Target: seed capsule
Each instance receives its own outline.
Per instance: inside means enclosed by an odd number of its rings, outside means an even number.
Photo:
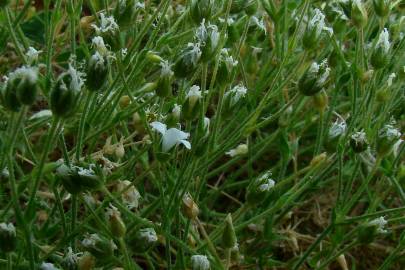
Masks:
[[[222,243],[224,248],[232,249],[237,243],[237,240],[235,232],[233,225],[232,218],[231,214],[228,214],[225,220],[225,226],[222,237]]]
[[[91,56],[88,62],[86,74],[87,74],[86,84],[87,88],[91,91],[97,91],[101,90],[107,79],[108,71],[107,58],[100,55],[98,51],[95,54]]]

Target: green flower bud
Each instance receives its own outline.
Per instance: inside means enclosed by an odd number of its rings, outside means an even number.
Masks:
[[[351,19],[354,25],[360,28],[362,28],[365,26],[366,26],[368,19],[368,15],[366,10],[361,0],[354,0],[352,1],[351,12]]]
[[[124,237],[124,236],[126,232],[126,227],[124,223],[121,218],[121,214],[116,207],[115,207],[110,204],[110,208],[108,208],[107,212],[107,216],[112,235],[118,238]]]
[[[211,17],[214,4],[212,0],[193,0],[191,1],[190,12],[190,16],[193,21],[197,24],[200,24],[204,19],[208,21]]]
[[[98,51],[95,54],[91,56],[89,60],[87,66],[86,77],[86,84],[87,88],[91,91],[97,91],[101,90],[101,89],[107,80],[108,70],[108,65],[107,58],[100,55]]]
[[[369,244],[373,242],[375,238],[378,234],[383,234],[387,232],[388,231],[384,228],[387,223],[387,222],[384,217],[379,217],[367,223],[362,225],[359,227],[357,236],[358,238],[358,242],[362,244]]]
[[[17,245],[17,240],[16,231],[14,225],[11,223],[1,223],[0,226],[0,252],[2,253],[6,253],[11,252],[15,250]]]
[[[356,132],[351,135],[350,138],[350,145],[352,149],[355,153],[360,153],[364,151],[368,148],[368,142],[366,136],[366,134],[362,131],[358,132]]]
[[[376,148],[377,152],[380,156],[384,156],[390,154],[393,148],[393,145],[400,139],[401,135],[401,134],[393,125],[389,124],[387,124],[380,130],[377,139],[376,144]]]
[[[148,51],[146,55],[147,60],[153,63],[162,63],[164,60],[157,54],[151,51]]]
[[[209,133],[210,119],[206,117],[204,117],[204,120],[202,125],[200,124],[198,125],[200,130],[199,134],[201,135],[200,139],[199,139],[195,148],[195,152],[194,153],[197,157],[201,157],[202,156],[207,152],[208,148],[207,146],[210,139]]]
[[[373,0],[373,5],[375,13],[380,17],[387,17],[390,11],[390,1],[388,0]]]
[[[247,0],[246,2],[245,0],[244,9],[245,13],[249,16],[253,16],[257,12],[258,8],[258,1],[256,0]]]
[[[247,88],[241,84],[235,86],[230,90],[225,93],[223,103],[223,110],[222,112],[225,118],[232,116],[234,112],[234,109],[241,105],[243,102],[243,100],[247,93]]]
[[[182,209],[186,217],[187,217],[192,220],[194,220],[198,217],[199,213],[199,208],[197,204],[195,203],[193,199],[189,193],[187,193],[183,196],[182,200],[183,204],[181,205],[183,206]]]
[[[311,66],[304,74],[300,79],[298,83],[298,88],[301,93],[306,96],[312,96],[316,94],[322,90],[326,84],[328,77],[329,77],[330,69],[327,64],[327,62],[325,59],[319,66],[315,61]]]
[[[384,29],[379,36],[379,38],[376,44],[375,49],[372,53],[371,58],[371,63],[375,69],[380,69],[384,67],[388,64],[390,55],[389,54],[391,45],[389,39],[389,33],[388,31],[385,27]]]
[[[248,186],[246,194],[246,200],[249,204],[254,205],[260,204],[260,203],[264,201],[267,196],[275,185],[275,181],[271,178],[271,172],[269,171],[257,178]]]
[[[314,14],[312,18],[308,23],[306,30],[304,33],[303,38],[303,44],[304,48],[308,50],[313,49],[317,47],[321,36],[321,34],[325,27],[325,16],[319,9],[315,9]]]
[[[139,253],[144,253],[150,250],[156,246],[158,239],[157,235],[154,229],[152,228],[145,228],[138,230],[129,240],[130,244],[129,245],[133,250],[134,252]]]
[[[234,71],[235,67],[238,65],[238,61],[233,59],[233,57],[229,54],[228,49],[225,48],[221,50],[219,61],[220,60],[217,73],[217,78],[216,80],[218,84],[224,87],[227,84],[231,81]]]
[[[327,93],[323,90],[321,90],[321,91],[313,96],[313,101],[315,108],[317,108],[320,112],[324,112],[324,111],[328,104],[328,97]]]
[[[231,214],[228,214],[225,220],[225,226],[223,231],[222,240],[222,244],[224,248],[230,249],[234,247],[237,243],[237,240],[235,232],[233,225],[232,218]]]
[[[174,71],[176,76],[182,78],[184,78],[191,74],[193,74],[200,59],[202,54],[199,43],[189,43],[186,49],[182,51],[181,55],[177,61],[174,66]]]
[[[160,63],[161,67],[161,73],[157,83],[156,94],[160,97],[168,97],[172,95],[172,87],[173,71],[171,70],[171,66],[168,61],[163,61]]]
[[[206,25],[205,20],[203,20],[198,28],[197,27],[196,34],[196,38],[198,41],[201,47],[201,60],[205,62],[212,60],[215,56],[218,50],[220,43],[219,45],[220,34],[217,26],[209,23],[207,24]]]
[[[104,237],[97,234],[91,234],[81,241],[81,244],[85,250],[89,252],[98,259],[102,260],[103,259],[109,258],[113,255],[114,251],[117,247],[112,240],[110,240]]]
[[[340,137],[346,133],[347,126],[345,120],[341,120],[337,119],[332,125],[329,130],[327,138],[325,144],[325,149],[329,151],[329,152],[333,152],[335,151],[338,144]]]
[[[69,193],[73,194],[77,194],[85,191],[96,190],[100,188],[102,184],[100,177],[95,173],[91,167],[85,168],[77,166],[73,166],[69,167],[63,164],[56,169],[56,175],[60,180],[63,186]]]
[[[15,92],[18,100],[21,104],[28,105],[32,105],[35,101],[37,93],[37,89],[38,71],[36,68],[30,67],[22,67],[17,69],[13,72],[9,74],[9,78],[7,82],[7,86],[10,87],[10,91]]]
[[[60,117],[68,117],[71,113],[75,107],[78,96],[84,82],[82,78],[83,74],[74,69],[72,66],[69,66],[69,70],[66,72],[61,74],[58,79],[51,92],[50,97],[50,105],[53,115]]]
[[[182,107],[183,109],[183,116],[186,120],[190,120],[190,121],[195,119],[199,116],[199,112],[201,105],[202,94],[199,86],[193,85],[187,94],[186,99]]]
[[[63,164],[57,168],[56,173],[57,178],[60,180],[63,186],[69,193],[73,194],[77,194],[81,192],[82,190],[80,184],[77,182],[78,178],[75,178],[75,171],[71,168],[64,164]]]
[[[245,4],[246,0],[233,0],[232,3],[230,12],[233,14],[239,13],[242,12],[245,6]]]
[[[2,87],[1,96],[3,106],[7,109],[13,112],[18,112],[20,109],[22,105],[17,97],[16,89],[15,88],[12,84],[7,82],[5,86]]]

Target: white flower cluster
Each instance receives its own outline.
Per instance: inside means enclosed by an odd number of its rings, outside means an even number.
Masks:
[[[257,179],[257,180],[259,184],[259,188],[258,186],[259,191],[264,192],[271,190],[275,185],[275,181],[271,178],[272,174],[269,170],[268,172],[265,173]]]
[[[100,26],[98,26],[94,24],[91,25],[95,30],[97,34],[106,33],[111,32],[113,35],[119,29],[118,25],[115,20],[113,16],[107,16],[103,13],[100,13]]]
[[[384,28],[382,32],[380,33],[379,38],[376,44],[376,48],[382,48],[385,53],[388,53],[390,49],[391,45],[390,41],[389,40],[389,33],[387,29],[388,28]]]
[[[387,229],[386,231],[385,227],[387,224],[388,223],[384,217],[380,217],[378,218],[373,220],[369,222],[369,225],[378,227],[377,228],[377,231],[380,233],[387,233]]]

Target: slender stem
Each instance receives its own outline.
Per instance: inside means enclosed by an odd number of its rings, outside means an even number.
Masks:
[[[225,268],[226,270],[230,269],[231,261],[231,253],[232,251],[229,247],[226,251],[226,263]]]
[[[4,10],[5,10],[7,24],[8,30],[12,39],[17,53],[20,58],[24,63],[25,64],[27,64],[27,61],[25,55],[22,51],[16,36],[15,31],[12,24],[10,10],[7,6]]]
[[[92,98],[94,93],[92,92],[91,92],[87,95],[86,99],[83,112],[80,119],[79,126],[78,134],[77,138],[76,155],[76,161],[79,161],[81,156],[84,133],[85,124],[87,115],[89,110],[90,104]]]

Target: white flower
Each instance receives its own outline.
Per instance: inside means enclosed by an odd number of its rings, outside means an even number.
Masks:
[[[356,132],[351,135],[351,139],[353,139],[354,140],[356,144],[363,143],[367,143],[367,140],[366,135],[364,131],[360,131]]]
[[[265,25],[263,17],[262,17],[260,21],[256,16],[252,16],[251,18],[251,22],[255,24],[256,26],[266,34],[267,34],[267,30]]]
[[[193,255],[191,258],[192,270],[206,270],[210,269],[210,263],[207,257],[208,256],[202,255]]]
[[[401,139],[399,139],[393,146],[393,152],[395,157],[398,157],[400,150],[400,148],[401,144],[405,141]]]
[[[234,20],[232,17],[228,17],[227,22],[228,26],[229,26],[233,25],[235,21]],[[218,19],[220,21],[218,22],[225,23],[225,19],[221,17]]]
[[[77,70],[71,65],[73,64],[69,64],[68,73],[70,76],[71,77],[70,84],[69,88],[75,90],[73,91],[79,92],[84,84],[85,80],[85,78],[84,80],[85,75],[84,73]]]
[[[96,31],[98,34],[101,33],[105,33],[110,32],[114,34],[118,29],[119,28],[117,23],[115,21],[114,17],[112,16],[105,17],[107,16],[103,13],[101,13],[100,16],[100,27],[94,24],[91,25]]]
[[[52,117],[52,111],[47,109],[48,110],[42,110],[32,115],[29,119],[29,120],[33,120],[42,118],[47,117]]]
[[[201,47],[200,43],[188,43],[187,46],[188,49],[185,55],[185,56],[189,57],[189,61],[194,65],[198,65],[197,64],[202,54],[200,46]]]
[[[71,247],[68,247],[68,251],[65,256],[64,258],[64,262],[70,267],[72,268],[76,266],[79,259],[79,257],[84,253],[74,253]]]
[[[42,54],[42,50],[39,50],[39,51],[34,48],[30,46],[27,51],[25,55],[26,55],[28,64],[30,64],[30,65],[34,63],[38,60],[38,56],[41,52]]]
[[[14,225],[11,223],[1,223],[0,226],[0,230],[3,231],[4,231],[11,235],[16,236],[16,231]]]
[[[345,133],[347,128],[347,125],[345,121],[341,119],[337,119],[332,125],[329,130],[329,137],[331,138],[335,138]]]
[[[96,50],[96,51],[100,53],[100,55],[101,55],[105,56],[109,54],[109,50],[105,44],[103,38],[100,36],[95,36],[92,40],[92,48],[93,46]]]
[[[88,168],[77,167],[78,171],[78,173],[77,171],[78,175],[83,176],[94,176],[95,174],[95,172],[90,168],[86,169]]]
[[[228,48],[224,48],[222,49],[221,50],[220,57],[220,61],[224,62],[228,69],[229,70],[230,70],[238,65],[238,61],[234,59],[230,54],[229,56],[229,50]]]
[[[141,196],[137,189],[133,186],[131,182],[127,180],[123,180],[125,181],[120,181],[117,186],[118,192],[122,194],[121,195],[122,199],[126,205],[130,210],[138,208],[140,199],[141,199]]]
[[[374,226],[376,226],[379,233],[385,233],[388,231],[384,228],[387,223],[388,223],[385,219],[385,218],[381,216],[381,217],[375,219],[369,222],[369,225]]]
[[[9,80],[12,81],[16,79],[21,79],[29,81],[32,84],[36,83],[36,82],[38,78],[38,69],[33,67],[29,67],[23,66],[19,68],[9,74],[8,77]]]
[[[59,270],[59,268],[55,267],[54,264],[50,263],[43,262],[40,267],[41,270]]]
[[[392,125],[390,124],[386,124],[379,133],[379,137],[386,138],[391,141],[399,139],[401,136],[401,132]]]
[[[241,84],[234,86],[231,90],[226,93],[225,92],[225,97],[230,96],[231,98],[231,105],[234,105],[242,98],[247,94],[247,88]]]
[[[320,75],[320,79],[319,77],[318,82],[319,84],[323,84],[328,78],[330,73],[330,69],[328,66],[327,59],[325,59],[321,62],[320,66],[317,62],[313,62],[310,67],[309,70],[310,73],[315,73],[319,75]],[[318,73],[322,72],[322,74],[318,74]]]
[[[175,104],[174,105],[174,106],[172,110],[173,115],[177,118],[179,118],[181,113],[181,105]]]
[[[225,153],[231,157],[233,157],[247,154],[248,152],[248,148],[247,144],[241,144],[236,147],[236,148],[231,150]]]
[[[391,73],[388,78],[387,83],[388,87],[391,87],[393,83],[393,81],[396,77],[396,74],[395,73]]]
[[[198,28],[197,28],[195,36],[196,40],[204,47],[206,43],[209,38],[211,45],[211,49],[213,50],[217,47],[219,40],[220,35],[218,31],[218,27],[215,25],[208,23],[208,25],[205,24],[205,19],[203,19],[203,20]]]
[[[270,171],[267,172],[257,179],[257,180],[260,184],[258,188],[259,190],[259,191],[263,192],[271,190],[275,185],[275,181],[271,178],[271,174],[272,175]]]
[[[107,207],[106,214],[107,218],[112,218],[110,217],[115,216],[120,217],[121,215],[121,214],[117,208],[110,203],[108,209]]]
[[[141,229],[139,232],[140,237],[145,240],[149,243],[153,243],[157,241],[158,239],[157,235],[154,229],[152,228],[143,228],[145,229]]]
[[[163,152],[167,152],[175,146],[182,144],[188,149],[191,149],[191,145],[189,141],[187,141],[190,135],[189,133],[186,133],[176,128],[172,128],[168,129],[166,125],[160,122],[152,122],[151,125],[152,128],[162,134],[162,150]]]
[[[382,48],[385,53],[388,53],[390,49],[391,43],[390,45],[389,37],[389,33],[387,29],[388,28],[384,28],[382,32],[380,33],[379,38],[376,44],[376,48]]]
[[[210,124],[210,119],[208,117],[204,117],[204,128],[207,132],[208,134],[209,130]]]
[[[198,100],[202,98],[202,92],[200,91],[200,87],[196,85],[193,85],[189,90],[186,96],[186,99],[188,99],[190,103],[191,107],[193,107]]]
[[[126,48],[122,48],[121,51],[121,55],[123,58],[127,55],[128,51],[128,49]]]
[[[173,76],[174,73],[173,72],[171,69],[171,65],[172,66],[167,60],[164,60],[160,62],[161,70],[161,76],[164,77],[169,77]]]
[[[316,35],[319,36],[324,29],[325,27],[325,16],[320,10],[316,8],[314,11],[315,13],[311,20],[309,22],[308,26],[310,30],[314,29],[315,27],[316,31]]]

